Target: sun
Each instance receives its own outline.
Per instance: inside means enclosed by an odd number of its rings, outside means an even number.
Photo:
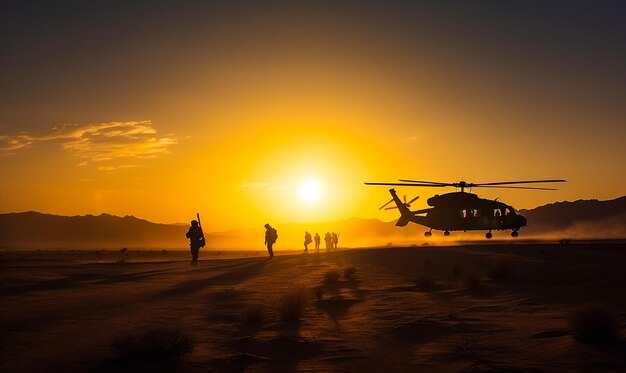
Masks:
[[[317,180],[313,179],[307,179],[302,182],[299,189],[299,195],[302,201],[309,203],[318,202],[321,196],[321,184]]]

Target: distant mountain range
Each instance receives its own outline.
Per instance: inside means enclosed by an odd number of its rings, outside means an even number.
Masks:
[[[626,196],[612,200],[601,201],[595,200],[579,200],[572,202],[558,202],[542,206],[529,210],[521,210],[518,212],[528,218],[528,227],[524,229],[523,234],[542,234],[547,233],[569,234],[580,237],[615,238],[626,238]]]
[[[154,223],[131,216],[120,217],[108,214],[76,216],[68,217],[35,212],[0,214],[0,247],[62,248],[100,248],[145,247],[152,243],[160,243],[158,247],[170,248],[180,246],[180,236],[184,239],[187,227],[179,225],[160,224]]]
[[[131,216],[120,217],[107,214],[69,217],[32,212],[0,214],[0,247],[11,248],[185,248],[187,244],[185,237],[187,226],[176,224],[157,224]],[[521,231],[521,237],[553,236],[560,237],[609,238],[626,238],[626,196],[606,201],[590,200],[580,200],[573,202],[559,202],[538,207],[534,209],[520,211],[528,220],[528,227]],[[385,222],[375,219],[354,218],[335,222],[310,224],[298,223],[277,225],[281,247],[301,248],[305,229],[312,233],[319,232],[322,237],[324,232],[333,231],[340,233],[340,245],[355,246],[377,246],[389,243],[406,244],[424,242],[423,233],[426,228],[412,224],[405,228],[395,227],[395,221]],[[263,248],[264,230],[260,228],[246,230],[238,229],[217,233],[206,233],[209,248],[236,249]],[[454,234],[451,239],[473,237],[470,233]]]

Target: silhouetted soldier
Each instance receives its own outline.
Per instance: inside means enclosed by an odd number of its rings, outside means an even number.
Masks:
[[[326,232],[325,235],[325,241],[326,251],[328,251],[330,250],[332,245],[332,241],[331,234],[328,232]]]
[[[274,254],[273,253],[273,245],[276,241],[278,236],[277,233],[276,229],[272,228],[269,224],[265,224],[266,231],[265,234],[265,243],[267,247],[270,258],[273,258]]]
[[[191,225],[186,235],[187,238],[190,239],[190,249],[192,257],[192,264],[197,264],[199,252],[200,248],[205,246],[205,240],[202,229],[196,220],[192,220]]]
[[[308,251],[308,243],[309,245],[312,241],[311,234],[307,231],[305,231],[304,243],[304,247],[305,247],[304,251]]]
[[[320,251],[319,250],[320,242],[320,237],[318,233],[316,233],[314,237],[315,247],[316,252]]]
[[[331,236],[332,241],[332,247],[333,249],[337,249],[338,241],[338,236],[340,235],[334,232],[333,232]]]

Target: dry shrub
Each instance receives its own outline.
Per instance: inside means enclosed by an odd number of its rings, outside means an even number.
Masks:
[[[170,327],[156,327],[140,333],[135,333],[121,338],[114,342],[112,346],[120,355],[140,359],[163,360],[179,360],[193,349],[194,342],[193,338],[178,329]]]
[[[343,272],[343,278],[347,280],[349,280],[353,279],[354,274],[358,271],[357,270],[354,266],[349,266],[351,267],[346,267]]]
[[[494,279],[509,279],[513,277],[515,273],[515,267],[513,261],[509,258],[503,257],[495,258],[490,271],[490,277]]]
[[[252,324],[255,323],[262,323],[265,317],[265,313],[262,306],[258,304],[251,304],[244,308],[242,316],[244,323]]]
[[[416,286],[421,289],[424,290],[432,290],[434,286],[434,280],[431,278],[427,276],[421,275],[423,276],[419,276],[416,280]]]
[[[292,321],[299,320],[303,313],[307,305],[307,290],[302,286],[297,286],[290,289],[278,300],[278,313],[281,320],[286,321]]]
[[[613,343],[619,340],[620,326],[618,318],[615,313],[611,311],[608,307],[598,304],[585,304],[576,308],[570,316],[569,323],[573,333],[577,339],[585,342],[598,344],[607,343]]]
[[[463,280],[464,285],[469,289],[471,290],[475,290],[481,287],[482,283],[482,276],[480,273],[476,272],[471,272],[466,274]]]
[[[339,271],[335,270],[330,270],[326,272],[324,276],[324,283],[327,284],[332,284],[336,283],[339,279],[340,278],[340,274]]]
[[[321,301],[323,297],[323,292],[324,292],[322,288],[316,289],[315,296],[318,301]]]

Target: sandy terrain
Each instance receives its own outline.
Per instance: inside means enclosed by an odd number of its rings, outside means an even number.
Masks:
[[[161,370],[198,371],[523,371],[622,371],[626,369],[626,343],[599,346],[582,343],[571,336],[567,317],[576,306],[590,302],[604,303],[620,316],[623,337],[626,314],[626,244],[502,245],[368,249],[315,254],[279,255],[272,260],[253,256],[230,259],[206,258],[193,268],[185,258],[186,253],[158,252],[128,255],[124,263],[114,263],[119,253],[71,252],[3,252],[1,277],[1,372],[142,370],[116,355],[111,344],[121,337],[158,326],[176,327],[197,341],[192,351],[178,364],[156,364]],[[278,300],[298,283],[307,288],[307,305],[299,321],[280,321],[277,311]],[[349,266],[357,268],[353,278],[324,284],[325,273],[332,270],[342,271]],[[253,305],[261,305],[266,315],[261,323],[245,324],[241,315]],[[488,277],[495,263],[507,263],[500,279]],[[473,285],[468,279],[480,280]]]

